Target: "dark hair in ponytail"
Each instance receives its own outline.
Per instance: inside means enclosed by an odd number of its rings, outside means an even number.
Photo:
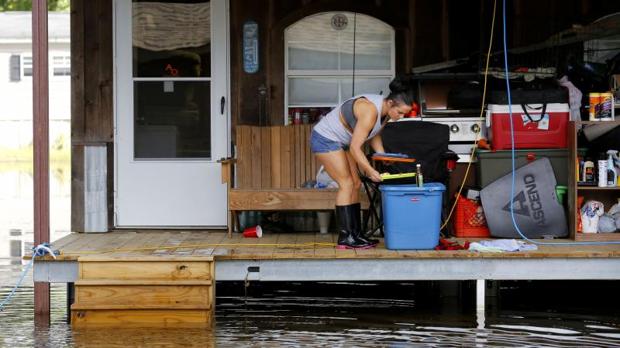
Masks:
[[[406,76],[402,75],[398,75],[390,82],[389,86],[390,92],[387,98],[396,101],[394,102],[410,105],[415,101],[415,95],[411,85],[411,81]]]

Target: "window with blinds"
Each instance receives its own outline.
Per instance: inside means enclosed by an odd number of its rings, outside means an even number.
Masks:
[[[286,82],[285,113],[287,118],[284,123],[313,123],[323,114],[341,102],[353,96],[365,93],[380,94],[387,94],[389,83],[395,73],[395,60],[394,31],[392,27],[373,17],[357,13],[345,12],[326,12],[307,17],[289,26],[285,32],[285,68]]]

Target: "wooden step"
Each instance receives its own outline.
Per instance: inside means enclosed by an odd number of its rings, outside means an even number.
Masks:
[[[154,285],[169,286],[173,285],[178,286],[182,285],[185,286],[211,286],[214,282],[211,280],[148,280],[144,279],[134,280],[125,280],[103,279],[77,280],[73,285],[80,286],[87,286],[110,285],[126,286],[139,285]]]
[[[199,327],[210,327],[213,323],[213,319],[212,310],[189,310],[185,309],[165,310],[135,310],[110,309],[108,310],[72,310],[71,322],[73,327],[77,328],[92,327],[117,327],[121,328],[134,327],[171,327],[176,328]]]
[[[116,280],[212,280],[211,262],[191,261],[181,261],[177,260],[167,261],[144,261],[140,260],[132,261],[95,261],[79,262],[79,280],[103,280],[103,279]]]
[[[208,309],[212,303],[211,292],[211,285],[203,286],[171,285],[105,285],[75,285],[75,303],[84,308],[88,308],[92,306],[126,306],[126,309],[135,308],[159,308],[163,309],[190,308],[194,308]]]
[[[75,303],[71,306],[72,314],[72,323],[74,327],[89,327],[93,326],[124,327],[128,326],[137,327],[208,327],[213,323],[214,301],[214,263],[211,257],[172,258],[147,256],[143,258],[104,257],[88,258],[79,258],[79,279],[75,283]]]

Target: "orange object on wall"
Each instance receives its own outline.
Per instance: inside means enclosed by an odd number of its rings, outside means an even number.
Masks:
[[[405,118],[412,118],[419,117],[419,114],[420,110],[419,105],[415,102],[413,102],[411,106],[413,106],[412,107],[411,111],[407,114],[406,113]]]

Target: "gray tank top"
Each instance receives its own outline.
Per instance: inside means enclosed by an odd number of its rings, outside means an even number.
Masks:
[[[352,133],[351,129],[354,129],[357,120],[353,114],[353,104],[356,99],[361,98],[365,98],[373,103],[377,111],[377,119],[367,139],[374,137],[381,130],[381,118],[380,113],[383,101],[383,95],[378,95],[368,94],[356,96],[345,101],[333,109],[316,124],[313,129],[323,136],[331,140],[347,145],[351,143]],[[340,113],[351,130],[347,129],[341,120]]]

